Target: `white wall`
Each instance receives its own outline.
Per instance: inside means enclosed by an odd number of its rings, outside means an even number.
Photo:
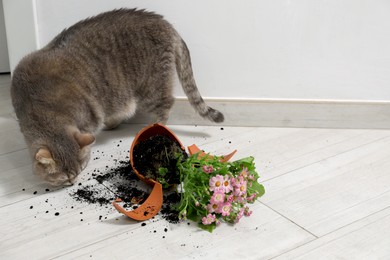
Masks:
[[[207,97],[224,98],[316,99],[345,100],[390,100],[390,0],[302,0],[298,1],[282,0],[200,0],[196,1],[182,0],[159,1],[155,0],[69,0],[65,1],[35,0],[38,29],[38,45],[43,46],[65,27],[69,26],[81,19],[103,11],[121,7],[135,7],[146,8],[162,14],[175,26],[187,43],[191,51],[196,78],[202,94]],[[176,90],[176,96],[181,96],[183,92]]]
[[[10,70],[9,60],[8,56],[8,52],[5,27],[5,22],[4,18],[2,1],[0,1],[0,73],[9,72]]]
[[[38,28],[36,20],[36,0],[2,0],[3,5],[8,47],[11,71],[13,70],[21,58],[27,54],[35,50],[39,47],[38,40],[38,34],[37,32]]]

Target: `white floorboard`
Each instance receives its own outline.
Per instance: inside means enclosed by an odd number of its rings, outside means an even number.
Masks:
[[[75,201],[69,194],[78,187],[52,188],[32,174],[30,156],[13,115],[9,94],[9,76],[0,76],[0,217],[0,259],[211,259],[215,258],[238,259],[390,259],[390,130],[274,128],[174,125],[169,126],[185,145],[196,144],[209,153],[221,155],[237,149],[236,159],[251,155],[256,158],[256,165],[267,193],[252,206],[253,214],[234,226],[222,225],[212,233],[201,231],[192,223],[170,224],[159,216],[146,222],[144,226],[117,213],[111,206],[103,207]],[[127,151],[135,135],[144,125],[125,124],[113,131],[104,131],[98,137],[92,151],[102,157],[98,160],[91,160],[89,166],[81,175],[79,181],[85,183],[93,182],[89,178],[92,170],[116,166],[115,159],[126,160]]]
[[[350,224],[344,227],[294,249],[273,259],[281,260],[284,259],[388,259],[390,254],[389,248],[388,246],[390,237],[388,235],[389,227],[390,207],[387,207],[382,210],[365,218]]]
[[[380,210],[389,203],[390,187],[390,163],[388,159],[390,155],[390,135],[386,138],[380,137],[381,133],[377,133],[377,141],[320,161],[266,182],[265,183],[268,188],[268,196],[264,197],[264,203],[319,236],[323,235],[354,221]]]

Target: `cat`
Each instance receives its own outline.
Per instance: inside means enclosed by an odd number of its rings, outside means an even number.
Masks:
[[[217,123],[224,122],[224,117],[222,113],[206,105],[197,88],[193,74],[189,51],[185,43],[174,28],[160,15],[143,10],[131,9],[117,9],[85,19],[64,30],[43,48],[28,55],[21,60],[14,70],[11,85],[12,102],[22,132],[33,159],[33,171],[53,186],[74,184],[78,175],[86,166],[89,160],[91,146],[95,140],[95,135],[104,127],[110,129],[115,128],[124,120],[132,117],[138,109],[155,114],[158,122],[165,124],[174,101],[172,94],[173,77],[177,74],[183,89],[194,109],[203,117]]]

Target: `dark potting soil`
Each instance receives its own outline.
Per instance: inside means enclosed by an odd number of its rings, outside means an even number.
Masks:
[[[92,174],[92,178],[97,182],[89,182],[90,184],[84,185],[80,182],[77,190],[70,195],[75,199],[75,200],[101,206],[109,206],[116,198],[120,198],[124,203],[123,207],[128,209],[128,210],[136,208],[138,204],[142,204],[149,194],[150,192],[150,187],[140,181],[133,171],[129,162],[125,161],[120,161],[115,168],[108,169],[104,172],[97,171]],[[178,223],[178,213],[174,207],[180,200],[180,195],[177,195],[176,192],[169,192],[165,191],[162,208],[159,214],[166,220],[171,223]]]
[[[134,165],[138,172],[148,178],[152,179],[157,180],[159,172],[159,168],[163,167],[167,169],[167,172],[164,177],[165,181],[169,184],[180,184],[180,178],[179,174],[176,170],[176,167],[178,155],[176,154],[182,154],[184,160],[188,157],[187,153],[182,149],[179,143],[165,136],[161,135],[155,135],[143,141],[138,143],[134,148],[133,153],[133,161]]]
[[[136,201],[141,204],[148,195],[148,192],[139,188],[140,184],[138,179],[132,170],[130,163],[121,160],[116,168],[108,169],[105,173],[95,174],[93,176],[97,183],[82,185],[82,183],[75,193],[74,191],[73,197],[77,200],[95,204],[105,205],[110,203],[117,198],[118,198],[127,203],[133,203]]]
[[[171,192],[171,193],[164,195],[162,209],[161,207],[160,213],[164,219],[165,219],[171,223],[178,223],[179,221],[179,212],[175,209],[175,205],[177,205],[180,201],[180,196],[179,194],[175,192]]]

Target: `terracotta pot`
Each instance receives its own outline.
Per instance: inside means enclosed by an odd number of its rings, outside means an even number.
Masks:
[[[161,135],[165,136],[178,143],[179,143],[182,150],[185,151],[184,147],[175,134],[169,129],[165,126],[161,124],[155,123],[157,124],[150,125],[144,128],[136,135],[134,140],[131,146],[130,153],[130,162],[133,169],[135,173],[138,177],[141,180],[151,185],[153,185],[157,182],[155,180],[147,178],[141,173],[138,171],[134,164],[133,152],[136,145],[141,142],[146,140],[153,136],[157,135]]]
[[[122,200],[116,199],[113,203],[114,207],[120,212],[133,219],[138,220],[145,220],[149,219],[153,217],[160,211],[163,201],[163,195],[162,186],[159,182],[152,179],[147,178],[141,173],[137,169],[134,165],[134,160],[133,156],[134,148],[138,143],[143,141],[153,136],[158,135],[162,135],[168,137],[173,140],[179,143],[184,152],[185,148],[173,132],[163,125],[159,124],[154,124],[146,127],[141,130],[135,137],[130,149],[130,162],[133,169],[138,178],[153,187],[152,191],[147,199],[136,209],[129,211],[126,210],[117,203]]]
[[[156,123],[157,124],[150,125],[142,129],[135,137],[130,150],[130,162],[133,169],[138,178],[153,187],[152,191],[149,196],[142,205],[141,205],[136,209],[128,211],[117,203],[122,201],[118,197],[113,203],[114,207],[120,212],[133,219],[141,221],[149,219],[156,215],[160,210],[162,206],[163,200],[163,196],[162,185],[158,182],[152,179],[147,178],[141,173],[137,170],[134,164],[133,155],[134,148],[138,143],[143,141],[153,136],[158,135],[162,135],[168,137],[173,140],[179,143],[184,152],[185,148],[173,132],[163,125]],[[190,155],[194,154],[199,153],[199,156],[206,156],[206,154],[202,151],[194,144],[188,147]],[[236,150],[231,153],[222,157],[220,161],[227,161],[235,154]]]

